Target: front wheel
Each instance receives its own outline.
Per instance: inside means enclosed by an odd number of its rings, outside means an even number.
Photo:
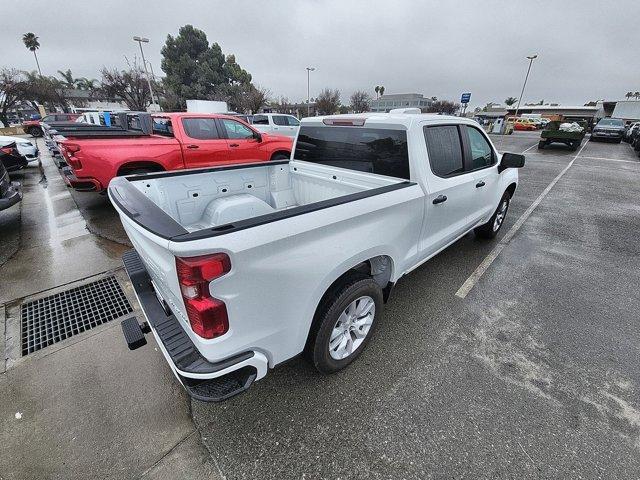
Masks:
[[[41,137],[43,136],[43,132],[41,128],[39,127],[31,127],[30,129],[29,127],[28,133],[33,137]]]
[[[334,373],[346,367],[358,357],[370,339],[377,320],[382,312],[383,298],[381,287],[371,278],[363,275],[355,275],[333,291],[331,295],[322,304],[317,314],[318,316],[305,349],[305,356],[321,373]]]
[[[488,222],[474,229],[475,234],[481,238],[490,239],[495,238],[502,227],[510,202],[510,196],[509,192],[505,192],[501,199],[499,204],[496,210]]]

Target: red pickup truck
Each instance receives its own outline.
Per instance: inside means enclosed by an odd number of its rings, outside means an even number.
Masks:
[[[292,138],[262,133],[236,118],[218,114],[174,113],[162,113],[151,115],[152,128],[149,134],[129,128],[120,133],[116,132],[82,130],[61,132],[62,137],[57,138],[60,150],[68,166],[62,170],[66,183],[78,191],[90,191],[104,193],[111,179],[117,176],[153,172],[231,164],[285,159],[289,158],[292,147]]]
[[[82,114],[76,113],[51,113],[39,120],[28,120],[23,122],[22,128],[25,133],[33,136],[34,137],[41,137],[43,134],[43,130],[41,124],[45,122],[67,122],[74,121]]]

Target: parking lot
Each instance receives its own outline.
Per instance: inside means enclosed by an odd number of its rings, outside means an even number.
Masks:
[[[137,352],[128,352],[115,321],[29,356],[10,355],[0,377],[3,453],[0,468],[7,478],[80,478],[89,470],[98,478],[175,478],[165,466],[180,464],[184,478],[501,478],[640,478],[640,364],[640,332],[638,325],[640,270],[640,180],[640,161],[628,145],[585,141],[575,153],[560,146],[537,151],[539,133],[520,132],[492,138],[499,151],[525,152],[527,159],[501,235],[495,241],[481,241],[470,234],[398,282],[371,344],[349,369],[324,377],[299,358],[282,365],[243,394],[219,405],[192,401],[182,392],[153,342]],[[26,189],[23,204],[0,214],[0,279],[0,305],[7,352],[17,339],[10,336],[16,309],[25,297],[113,272],[137,311],[133,294],[121,269],[119,257],[130,245],[106,196],[67,191],[44,147],[41,167],[31,166],[19,175]]]

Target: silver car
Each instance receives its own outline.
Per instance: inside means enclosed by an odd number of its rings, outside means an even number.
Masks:
[[[0,143],[2,145],[15,142],[17,147],[18,152],[23,156],[30,162],[37,160],[39,155],[39,151],[35,143],[28,139],[22,137],[10,136],[0,136]]]

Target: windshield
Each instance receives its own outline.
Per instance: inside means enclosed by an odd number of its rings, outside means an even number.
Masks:
[[[398,130],[355,127],[322,127],[302,126],[299,133],[294,153],[294,159],[360,171],[390,176],[398,178],[409,179],[409,167],[406,130]]]
[[[610,126],[623,127],[624,125],[623,121],[619,119],[612,119],[608,118],[610,119],[603,119],[598,122],[598,126]]]

